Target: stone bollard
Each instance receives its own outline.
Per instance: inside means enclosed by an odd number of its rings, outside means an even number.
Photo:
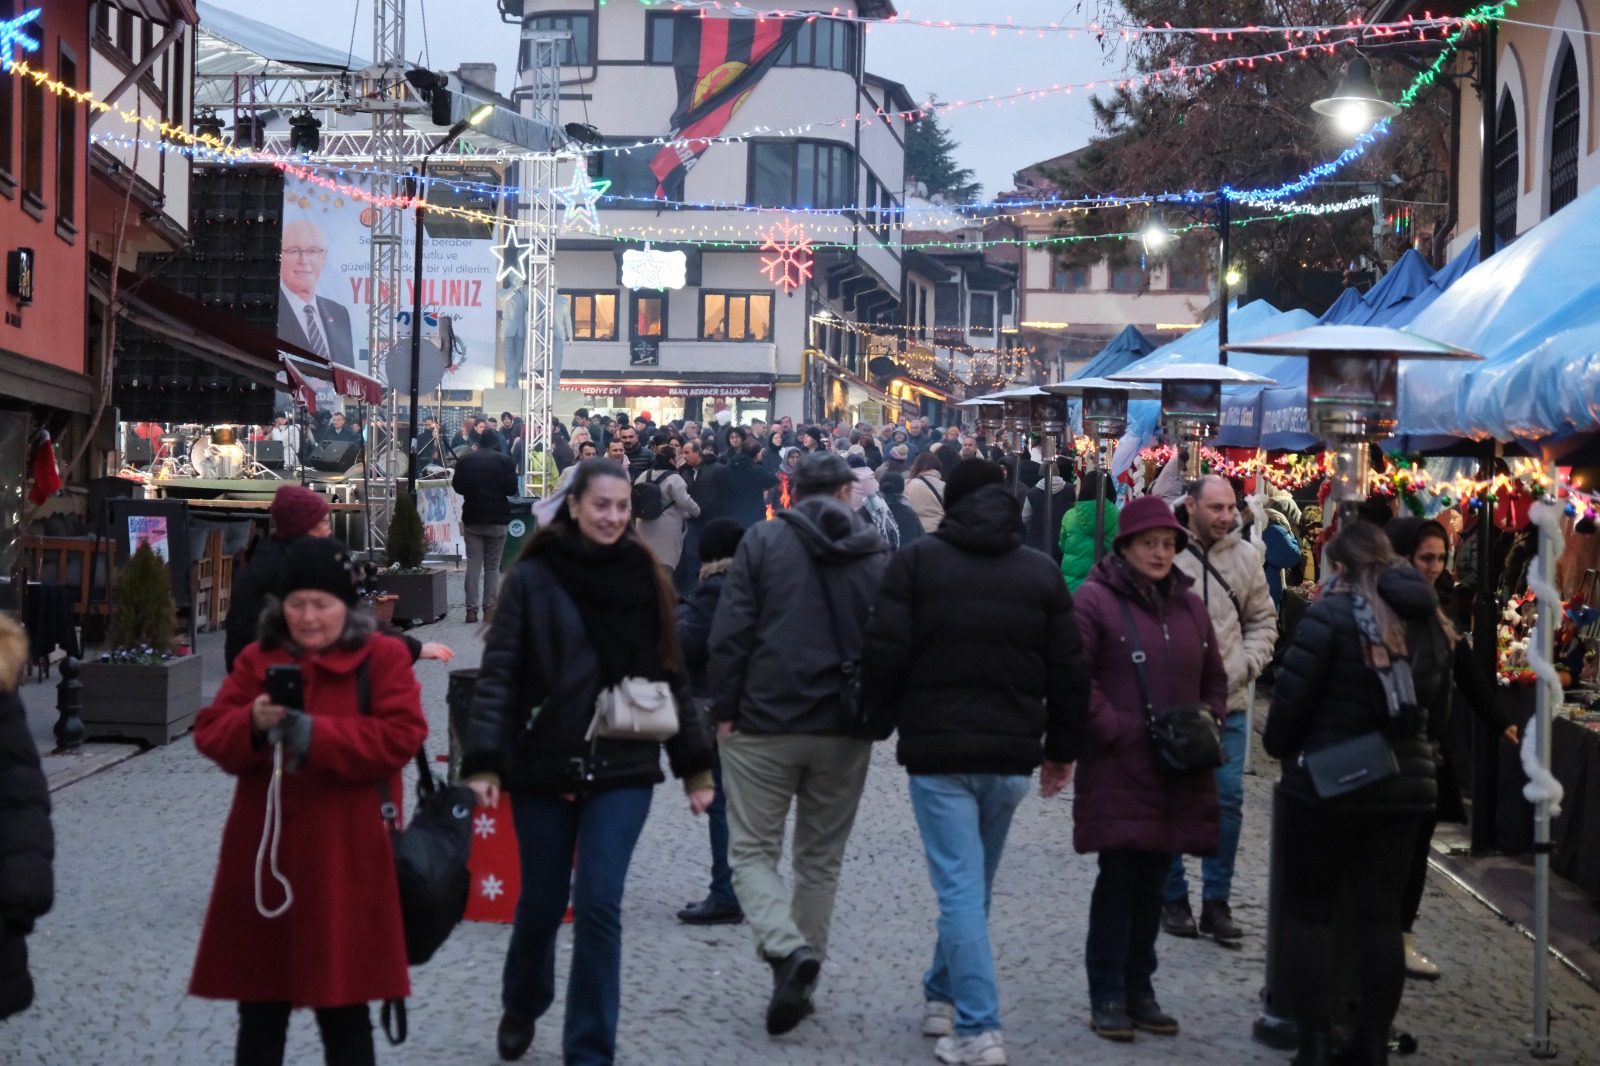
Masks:
[[[68,656],[59,663],[59,674],[57,707],[59,716],[53,730],[57,742],[56,753],[66,753],[78,751],[84,742],[85,729],[80,717],[82,683],[79,679],[81,665],[78,659]]]

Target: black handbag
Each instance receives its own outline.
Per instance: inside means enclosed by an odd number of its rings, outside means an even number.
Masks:
[[[387,780],[379,781],[380,812],[389,831],[394,858],[408,966],[428,962],[464,917],[471,885],[468,861],[472,846],[472,816],[476,797],[466,784],[445,785],[436,779],[428,763],[425,745],[415,756],[418,773],[416,806],[410,822],[397,829],[399,812],[391,796]],[[381,1021],[391,1044],[398,1046],[406,1041],[407,1023],[404,999],[384,1002]],[[358,701],[362,715],[370,715],[370,678],[365,661],[357,669]]]
[[[1307,772],[1318,797],[1327,800],[1342,796],[1399,774],[1398,762],[1386,737],[1380,732],[1374,731],[1313,751],[1301,751],[1297,761]]]
[[[845,651],[839,616],[835,612],[833,599],[824,572],[814,565],[814,573],[825,602],[833,641],[840,663],[839,700],[847,734],[853,738],[877,741],[886,740],[893,731],[892,724],[887,724],[867,706],[864,693],[861,661],[859,656],[852,658]]]
[[[1181,777],[1213,771],[1226,764],[1228,758],[1222,743],[1220,728],[1208,702],[1198,701],[1176,704],[1157,711],[1152,704],[1146,666],[1146,657],[1139,639],[1136,622],[1128,599],[1119,597],[1128,623],[1129,637],[1134,649],[1131,656],[1136,672],[1159,768],[1168,776]]]

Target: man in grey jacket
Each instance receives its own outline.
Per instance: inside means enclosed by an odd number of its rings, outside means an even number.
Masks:
[[[1178,552],[1174,566],[1195,581],[1192,591],[1205,600],[1228,677],[1228,718],[1222,733],[1228,762],[1216,771],[1221,831],[1217,855],[1203,860],[1202,909],[1198,926],[1193,918],[1182,856],[1175,856],[1169,876],[1162,921],[1165,932],[1180,937],[1207,936],[1226,947],[1239,947],[1244,934],[1231,915],[1231,887],[1243,816],[1243,766],[1247,745],[1249,687],[1271,659],[1277,640],[1277,616],[1258,549],[1242,538],[1236,496],[1228,480],[1209,474],[1190,488],[1185,504],[1190,535],[1187,551]]]
[[[801,458],[794,480],[795,504],[771,521],[752,527],[743,539],[726,582],[711,630],[709,673],[723,769],[734,887],[756,937],[757,951],[774,969],[774,988],[765,1019],[770,1034],[789,1032],[811,1011],[811,996],[824,958],[842,858],[864,787],[872,742],[854,737],[841,696],[847,663],[859,663],[867,618],[888,560],[888,549],[870,522],[847,504],[854,480],[850,467],[836,453],[816,452]],[[778,872],[790,804],[796,808],[792,896]]]

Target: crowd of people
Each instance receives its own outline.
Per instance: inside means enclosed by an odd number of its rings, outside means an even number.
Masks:
[[[568,1066],[612,1063],[628,977],[622,972],[623,886],[666,760],[693,814],[709,816],[710,888],[676,915],[686,924],[744,924],[773,977],[763,1022],[775,1038],[800,1027],[816,1008],[840,873],[876,744],[894,737],[939,913],[930,926],[920,1026],[942,1064],[1001,1066],[1008,1060],[987,916],[1010,825],[1035,776],[1046,800],[1072,787],[1073,846],[1098,862],[1084,953],[1089,1028],[1110,1042],[1181,1033],[1155,987],[1161,931],[1233,948],[1267,930],[1242,928],[1231,910],[1253,683],[1272,684],[1263,747],[1282,764],[1281,928],[1299,1044],[1294,1066],[1384,1063],[1406,976],[1438,976],[1412,939],[1432,826],[1461,807],[1437,754],[1456,696],[1477,715],[1494,713],[1472,680],[1448,568],[1459,542],[1446,524],[1397,518],[1376,503],[1320,535],[1320,507],[1280,492],[1250,499],[1230,480],[1209,474],[1170,497],[1067,468],[1053,473],[953,427],[836,428],[598,422],[580,410],[567,440],[577,442],[549,516],[499,583],[495,564],[514,472],[492,426],[455,468],[478,547],[467,607],[489,623],[463,744],[462,775],[484,807],[510,805],[523,878],[502,974],[497,1049],[506,1062],[523,1058],[556,995],[557,932],[570,902],[575,920],[561,1039]],[[454,654],[374,624],[360,604],[351,553],[327,536],[325,501],[286,485],[272,504],[273,535],[242,570],[236,600],[258,623],[229,634],[227,681],[195,723],[196,748],[238,779],[190,991],[239,1003],[238,1063],[280,1064],[291,1010],[313,1008],[330,1063],[373,1062],[369,1002],[407,995],[406,957],[375,782],[392,794],[427,730],[412,663]],[[1361,1001],[1354,1031],[1335,1034],[1336,902],[1348,885]],[[9,910],[0,949],[0,1007],[19,993],[3,968],[49,895]],[[293,667],[299,706],[282,703],[273,677]],[[1286,631],[1277,605],[1316,592]],[[1195,915],[1186,856],[1200,857],[1199,916]],[[22,844],[48,863],[48,825]]]

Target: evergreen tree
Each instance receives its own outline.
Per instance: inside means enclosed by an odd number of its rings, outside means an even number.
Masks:
[[[401,491],[396,499],[385,544],[385,561],[390,566],[398,566],[403,569],[414,570],[421,568],[426,550],[425,534],[415,500],[410,494]]]
[[[145,541],[141,543],[117,576],[108,631],[108,640],[111,648],[121,650],[139,650],[146,646],[157,656],[172,651],[176,607],[171,588],[170,572],[167,565]]]
[[[906,138],[905,174],[923,183],[930,197],[941,193],[957,204],[975,200],[981,192],[981,185],[974,180],[974,170],[957,166],[956,155],[959,145],[941,124],[937,113],[938,99],[934,96],[920,116],[908,123]]]

